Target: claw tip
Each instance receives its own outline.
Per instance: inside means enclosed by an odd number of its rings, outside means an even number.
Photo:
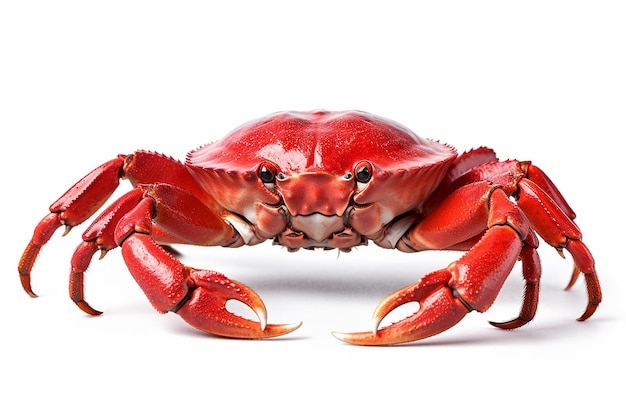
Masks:
[[[296,330],[302,326],[303,322],[301,321],[299,321],[286,326],[289,330],[289,332],[292,332]]]
[[[382,319],[377,317],[374,317],[372,320],[372,332],[375,336],[377,333]]]
[[[335,331],[331,332],[332,336],[333,336],[337,339],[343,342],[347,342],[346,338],[348,335],[347,333],[337,332],[333,332]]]
[[[370,332],[344,333],[340,332],[332,332],[332,335],[339,340],[345,343],[354,345],[373,346],[383,345],[387,344],[391,344],[392,342],[378,336],[378,333],[371,334]]]
[[[264,331],[267,325],[267,314],[265,308],[262,306],[260,306],[253,309],[259,320],[259,322],[261,331]]]

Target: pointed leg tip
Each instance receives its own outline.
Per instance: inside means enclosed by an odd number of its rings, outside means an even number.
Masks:
[[[102,311],[97,310],[91,307],[86,301],[82,300],[81,301],[77,301],[75,302],[78,307],[84,312],[90,315],[94,315],[94,316],[103,314],[102,313]]]
[[[32,298],[38,298],[38,296],[37,294],[33,292],[31,288],[24,288],[25,292]]]
[[[517,318],[509,321],[504,322],[500,322],[488,321],[490,322],[488,323],[497,328],[505,330],[511,330],[516,329],[528,323],[531,320],[525,320],[521,318]]]
[[[33,298],[37,298],[38,296],[32,289],[30,281],[30,275],[28,274],[20,274],[20,281],[23,289],[29,296]]]
[[[595,312],[598,307],[598,304],[590,304],[587,308],[586,310],[581,316],[577,318],[577,321],[581,322],[586,320],[592,316]]]

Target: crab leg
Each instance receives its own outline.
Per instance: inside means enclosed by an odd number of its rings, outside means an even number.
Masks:
[[[36,227],[32,237],[25,250],[18,264],[18,270],[23,288],[31,297],[37,297],[31,287],[31,279],[30,274],[41,247],[47,243],[54,233],[61,225],[65,225],[64,235],[68,233],[71,228],[83,222],[93,215],[108,199],[118,186],[122,172],[125,156],[121,155],[116,158],[100,166],[88,174],[73,186],[60,198],[50,206],[50,213],[43,218]]]
[[[577,320],[583,321],[590,317],[596,310],[602,299],[601,289],[595,268],[595,263],[590,251],[582,241],[582,233],[567,214],[562,210],[560,205],[554,200],[539,186],[533,180],[525,179],[519,182],[519,196],[518,203],[539,235],[562,255],[563,249],[567,250],[571,255],[575,263],[573,275],[566,289],[573,287],[578,275],[582,272],[585,278],[588,296],[588,302],[586,310]]]
[[[521,254],[526,263],[527,298],[519,318],[503,324],[505,328],[516,327],[530,320],[536,308],[536,290],[539,268],[535,250],[537,242],[527,221],[517,206],[511,202],[503,191],[486,182],[479,182],[462,187],[441,204],[438,209],[408,233],[410,241],[417,250],[425,247],[442,248],[460,245],[474,236],[486,222],[488,229],[476,244],[459,260],[450,264],[447,268],[428,274],[419,281],[386,297],[375,310],[373,316],[374,332],[334,333],[336,337],[348,343],[367,345],[379,345],[403,343],[427,338],[448,329],[456,324],[470,311],[486,311],[494,301],[507,277]],[[415,314],[385,328],[378,329],[382,319],[394,309],[411,301],[418,301],[421,307]],[[453,236],[455,240],[442,241],[440,236]],[[451,228],[445,233],[437,233],[442,228]],[[451,219],[446,213],[456,213]]]
[[[520,257],[522,264],[522,272],[525,282],[524,292],[522,306],[519,316],[517,318],[504,322],[498,322],[490,321],[490,324],[499,328],[508,330],[520,327],[531,321],[534,317],[537,309],[539,298],[539,285],[541,273],[541,269],[539,257],[535,247],[528,245],[524,245],[521,250]]]

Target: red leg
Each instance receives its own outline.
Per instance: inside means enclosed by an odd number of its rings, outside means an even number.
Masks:
[[[521,180],[519,186],[519,196],[518,203],[539,235],[548,243],[555,248],[562,254],[563,249],[567,250],[573,257],[575,266],[574,272],[567,288],[571,288],[580,272],[584,273],[588,294],[588,304],[585,311],[578,320],[583,321],[590,317],[596,310],[602,299],[601,289],[595,268],[595,263],[590,251],[582,241],[582,234],[565,210],[532,180]]]
[[[196,195],[202,195],[202,189],[192,178],[185,166],[174,160],[155,153],[147,152],[138,152],[128,156],[122,155],[101,165],[80,180],[50,206],[50,212],[38,224],[18,264],[18,270],[23,288],[30,296],[36,296],[31,287],[31,271],[42,246],[46,244],[60,226],[65,225],[65,235],[75,226],[80,224],[89,218],[108,200],[119,184],[119,179],[128,177],[134,185],[148,180],[178,183],[185,184],[189,191]],[[72,259],[72,271],[70,277],[70,295],[80,308],[91,314],[100,314],[97,310],[92,309],[83,299],[83,273],[88,267],[92,257],[99,249],[103,256],[109,250],[117,246],[114,237],[115,228],[121,218],[139,202],[144,191],[137,189],[125,195],[105,210],[83,234],[83,241],[76,250]],[[193,235],[194,230],[208,232],[202,226],[196,229],[196,225],[192,220],[184,232],[188,232],[190,228],[193,241],[181,240],[187,243],[210,244],[212,239],[202,240],[202,236]],[[181,239],[175,237],[158,227],[152,227],[152,232],[166,243],[180,243]],[[173,191],[163,194],[171,198],[178,198],[178,194],[172,185]],[[168,214],[160,212],[158,217],[167,225]],[[215,203],[208,196],[205,204],[210,205]],[[173,213],[170,209],[170,215],[185,215],[180,211]],[[220,219],[218,228],[224,226]]]
[[[68,233],[71,228],[83,222],[94,214],[112,194],[118,185],[122,172],[125,156],[121,155],[119,157],[108,162],[95,169],[70,188],[63,196],[50,206],[50,213],[43,218],[36,227],[33,236],[22,255],[18,265],[18,270],[24,290],[31,296],[36,296],[31,287],[31,280],[30,275],[36,258],[40,251],[41,247],[47,243],[55,231],[63,224],[66,229],[64,235]]]
[[[537,309],[539,297],[539,287],[541,272],[540,261],[535,247],[526,245],[521,249],[520,258],[522,262],[522,271],[525,283],[522,307],[518,317],[506,322],[497,322],[489,321],[492,325],[499,328],[508,330],[520,327],[531,321],[534,317]]]
[[[100,258],[103,258],[108,251],[117,247],[114,234],[117,225],[124,216],[139,204],[143,195],[142,189],[135,189],[121,197],[104,211],[87,229],[83,234],[83,241],[79,244],[74,253],[71,262],[71,269],[69,287],[70,298],[85,312],[92,315],[99,315],[101,312],[92,308],[84,299],[84,273],[90,265],[93,255],[99,250],[101,253]]]
[[[120,155],[116,158],[101,165],[80,180],[50,206],[50,212],[38,224],[18,264],[18,270],[23,288],[30,296],[36,296],[31,287],[31,271],[42,246],[46,244],[61,224],[65,226],[64,236],[75,226],[82,223],[93,215],[107,201],[118,186],[121,178],[128,178],[133,185],[145,183],[157,183],[184,184],[189,191],[196,195],[202,195],[203,190],[193,179],[185,166],[174,160],[155,153],[140,151],[130,156]],[[83,264],[97,251],[96,246],[105,249],[95,241],[79,249],[77,264]],[[104,216],[92,228],[104,227],[107,223]],[[106,216],[113,215],[118,203],[114,204]],[[210,205],[213,201],[207,196],[206,204]],[[161,230],[154,230],[156,236]],[[88,236],[85,241],[92,241]],[[99,234],[93,230],[95,236]],[[77,298],[82,297],[76,293]]]

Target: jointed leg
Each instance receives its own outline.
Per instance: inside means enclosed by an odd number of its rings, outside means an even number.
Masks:
[[[63,196],[50,206],[50,213],[43,218],[36,227],[32,238],[28,244],[18,264],[18,270],[23,288],[32,297],[36,296],[31,287],[31,281],[30,274],[41,247],[47,243],[54,233],[61,225],[65,225],[65,235],[73,227],[83,222],[93,215],[108,199],[118,186],[122,173],[125,156],[121,155],[119,157],[108,162],[95,169],[70,188]]]

